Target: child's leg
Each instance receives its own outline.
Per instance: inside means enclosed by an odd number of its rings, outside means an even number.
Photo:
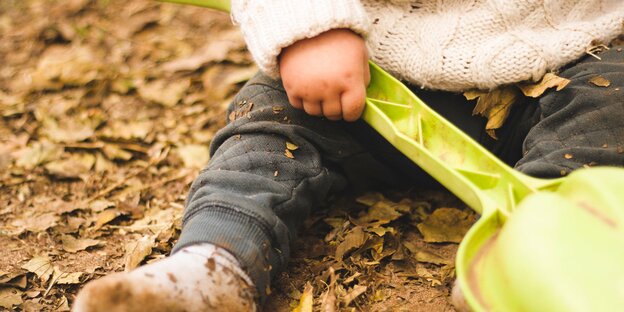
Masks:
[[[230,107],[230,123],[218,132],[211,145],[211,160],[193,184],[188,195],[181,236],[172,256],[128,273],[115,274],[90,283],[77,298],[76,305],[78,311],[105,311],[110,307],[104,298],[123,297],[115,307],[120,309],[138,306],[134,299],[149,298],[150,303],[170,311],[176,310],[195,311],[209,310],[215,305],[230,311],[249,308],[248,285],[252,285],[259,297],[265,297],[272,276],[287,264],[289,253],[289,246],[295,236],[295,232],[314,208],[319,207],[330,191],[342,189],[347,184],[343,174],[329,167],[349,167],[357,163],[366,164],[373,160],[345,130],[347,124],[310,116],[291,107],[280,83],[259,74],[243,88]],[[236,307],[222,303],[243,302]],[[367,166],[368,171],[375,172],[375,166]],[[239,290],[227,288],[233,284],[237,285]],[[178,305],[170,305],[177,298]]]
[[[541,113],[540,119],[528,134],[524,143],[524,156],[517,164],[517,169],[531,175],[541,177],[559,177],[585,165],[593,166],[598,165],[624,166],[624,53],[620,45],[600,54],[601,60],[589,57],[563,71],[560,75],[572,81],[561,91],[551,92],[541,98],[539,102]],[[610,82],[609,87],[601,87],[589,81],[596,76],[601,76]]]

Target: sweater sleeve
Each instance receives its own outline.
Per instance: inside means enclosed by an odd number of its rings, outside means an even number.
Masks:
[[[310,38],[331,29],[342,28],[348,28],[361,35],[366,36],[370,27],[366,12],[359,0],[315,0],[311,1],[303,0],[232,0],[232,14],[234,22],[240,25],[248,47],[261,70],[273,78],[279,78],[278,58],[281,50],[301,39]]]

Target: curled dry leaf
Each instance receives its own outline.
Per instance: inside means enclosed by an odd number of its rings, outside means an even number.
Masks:
[[[313,310],[313,292],[314,288],[310,282],[307,282],[306,284],[303,292],[300,299],[299,304],[293,311],[294,312],[312,312]]]
[[[356,285],[344,296],[343,300],[346,306],[349,306],[353,300],[354,300],[361,295],[366,292],[367,288],[368,287],[360,285]]]
[[[125,255],[125,271],[129,271],[139,266],[139,265],[147,256],[151,254],[155,241],[156,236],[148,236],[146,235],[135,241],[129,242],[125,247],[126,254]]]
[[[556,87],[556,91],[559,91],[565,87],[571,80],[564,78],[558,76],[553,73],[546,73],[540,82],[532,84],[525,84],[527,83],[519,84],[518,86],[525,96],[536,98],[542,95],[547,89],[551,88]]]
[[[485,117],[488,119],[486,126],[486,131],[492,138],[496,139],[495,130],[500,128],[502,126],[509,114],[513,105],[521,94],[515,86],[505,86],[489,91],[469,91],[464,93],[464,96],[469,100],[477,99],[477,104],[473,110],[473,114]]]

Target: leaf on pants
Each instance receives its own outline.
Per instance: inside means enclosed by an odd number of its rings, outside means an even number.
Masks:
[[[532,84],[523,83],[518,85],[518,86],[525,96],[536,98],[542,95],[547,89],[551,88],[556,87],[556,91],[559,91],[565,87],[571,80],[564,78],[558,76],[553,73],[546,73],[540,82]]]
[[[595,76],[590,79],[589,82],[599,87],[609,87],[611,83],[610,81],[603,77],[599,75],[597,76]]]
[[[506,86],[489,91],[468,91],[463,94],[469,100],[477,99],[477,104],[473,110],[473,114],[485,117],[488,119],[486,126],[486,131],[492,138],[496,139],[495,130],[501,127],[511,111],[512,106],[517,100],[520,95],[520,93],[515,86]]]

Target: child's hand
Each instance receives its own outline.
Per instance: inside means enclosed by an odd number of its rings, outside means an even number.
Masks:
[[[362,113],[365,102],[365,90],[370,80],[367,51],[363,38],[348,29],[335,29],[323,33],[313,38],[301,40],[284,49],[280,56],[280,74],[290,102],[295,108],[304,109],[306,113],[316,116],[324,116],[331,120],[356,121]]]

